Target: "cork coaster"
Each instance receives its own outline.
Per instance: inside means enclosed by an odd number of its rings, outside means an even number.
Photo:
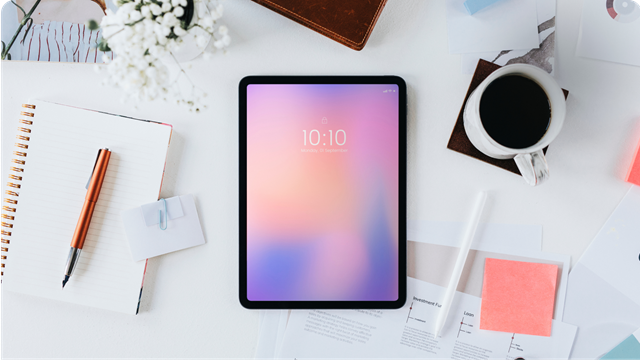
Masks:
[[[463,112],[467,101],[472,92],[481,84],[483,80],[493,72],[501,67],[501,66],[480,59],[477,66],[469,87],[447,146],[448,149],[473,157],[477,159],[496,166],[516,174],[521,175],[513,159],[503,160],[492,158],[484,154],[475,148],[468,138],[464,128],[463,119]],[[569,93],[568,91],[563,89],[564,94],[566,99]],[[543,149],[546,154],[547,148]]]

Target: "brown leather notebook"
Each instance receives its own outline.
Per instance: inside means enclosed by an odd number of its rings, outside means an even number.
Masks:
[[[363,49],[387,0],[251,0],[299,23],[355,50]]]

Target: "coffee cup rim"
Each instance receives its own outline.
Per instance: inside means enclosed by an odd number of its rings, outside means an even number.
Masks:
[[[479,129],[484,137],[494,146],[504,153],[513,154],[520,154],[531,153],[542,149],[548,146],[557,137],[563,124],[566,113],[566,105],[564,95],[560,87],[552,76],[545,71],[535,66],[527,64],[514,64],[504,66],[490,74],[475,90],[478,94],[479,98],[473,110],[479,121]],[[494,140],[488,133],[482,123],[479,111],[479,106],[482,95],[487,86],[495,80],[506,75],[520,75],[533,81],[541,87],[549,99],[551,110],[551,114],[549,126],[547,130],[541,139],[533,145],[525,148],[511,148],[503,145]],[[532,72],[545,80],[546,84],[542,84],[540,80],[533,75],[528,74]]]

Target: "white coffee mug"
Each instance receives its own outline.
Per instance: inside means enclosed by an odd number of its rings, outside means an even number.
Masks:
[[[498,159],[514,159],[520,172],[527,183],[533,186],[541,184],[549,177],[549,169],[543,151],[558,135],[564,122],[566,110],[565,98],[562,90],[551,76],[543,70],[531,65],[522,64],[506,65],[495,71],[486,78],[473,92],[466,103],[463,115],[465,131],[472,144],[480,151],[488,156]],[[548,127],[546,132],[539,141],[530,147],[519,149],[509,148],[498,143],[489,135],[483,126],[480,115],[480,101],[487,86],[497,79],[507,75],[519,75],[535,81],[545,92],[549,101],[551,113]]]

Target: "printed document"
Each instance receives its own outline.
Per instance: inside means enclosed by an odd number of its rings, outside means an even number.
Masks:
[[[463,293],[457,292],[447,321],[440,336],[434,339],[433,328],[446,288],[408,277],[408,302],[402,309],[390,311],[362,310],[331,311],[327,310],[292,311],[279,355],[280,358],[298,359],[323,358],[442,358],[472,360],[477,359],[553,358],[569,358],[577,327],[553,320],[551,337],[538,336],[479,330],[481,298]]]

